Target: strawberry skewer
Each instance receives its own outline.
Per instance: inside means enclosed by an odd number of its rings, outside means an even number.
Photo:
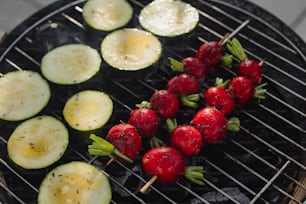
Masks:
[[[90,135],[90,139],[93,140],[92,144],[88,146],[88,152],[93,155],[99,156],[103,156],[114,155],[121,159],[121,160],[126,161],[132,163],[134,159],[138,156],[142,148],[142,141],[140,136],[136,128],[129,124],[117,124],[110,129],[107,134],[106,139],[104,139],[93,134]]]
[[[156,181],[166,184],[173,183],[180,179],[183,175],[189,180],[199,185],[204,185],[203,176],[204,170],[202,166],[190,166],[186,167],[184,158],[182,153],[173,147],[167,146],[163,146],[161,147],[157,147],[150,150],[145,153],[142,159],[142,166],[144,170],[147,174],[152,176],[150,180],[140,189],[140,192],[143,193]]]

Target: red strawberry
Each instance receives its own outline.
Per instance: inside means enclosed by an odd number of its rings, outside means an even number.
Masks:
[[[235,100],[231,93],[228,89],[218,86],[215,86],[208,88],[204,94],[204,101],[207,106],[213,106],[220,110],[224,115],[227,115],[231,113],[234,108],[235,104]]]
[[[199,87],[198,82],[195,77],[192,76],[184,73],[184,74],[177,75],[171,78],[168,82],[166,86],[166,89],[178,95],[194,94],[199,92]]]
[[[242,46],[238,40],[237,38],[232,38],[234,39],[228,41],[226,45],[228,50],[236,57],[239,59],[240,63],[237,70],[238,74],[250,78],[254,85],[258,84],[261,82],[262,78],[262,65],[263,61],[259,63],[257,61],[248,59],[246,54]]]
[[[195,56],[211,67],[215,67],[219,62],[221,58],[224,54],[224,49],[222,45],[218,42],[214,41],[210,41],[210,42],[205,43],[200,46]]]
[[[228,89],[232,92],[234,96],[236,101],[238,104],[242,104],[250,100],[253,96],[255,92],[255,90],[252,81],[248,78],[244,76],[236,76],[238,77],[234,77],[229,83]]]
[[[144,155],[142,159],[142,166],[145,172],[149,175],[153,176],[161,183],[171,183],[175,182],[179,179],[184,175],[189,179],[194,182],[198,184],[203,185],[203,180],[202,182],[203,174],[203,166],[195,167],[185,167],[185,161],[183,155],[180,151],[173,147],[165,146],[160,147],[156,147],[147,151]],[[142,189],[141,192],[144,192],[144,189]],[[194,173],[197,172],[197,174]]]
[[[142,148],[142,141],[140,136],[136,128],[133,126],[129,124],[118,124],[114,126],[108,131],[108,133],[106,139],[111,143],[121,152],[128,157],[132,159],[136,158],[140,152]]]
[[[227,123],[226,119],[222,113],[220,111],[213,107],[205,107],[197,112],[191,122],[191,124],[195,126],[200,131],[202,135],[208,143],[212,143],[221,141],[226,135],[227,131]]]
[[[253,84],[255,84],[255,85],[260,83],[262,79],[262,69],[261,64],[254,60],[245,59],[239,64],[238,69],[238,73],[239,75],[246,76],[252,80]]]
[[[199,90],[199,86],[198,82],[196,78],[188,74],[183,73],[185,74],[178,75],[171,78],[168,82],[166,86],[166,90],[172,92],[180,97],[180,100],[184,106],[190,107],[194,108],[198,106],[198,102],[200,99],[200,95],[198,94]]]
[[[137,128],[142,136],[147,137],[151,137],[149,138],[156,136],[156,134],[160,126],[160,122],[159,118],[155,112],[152,109],[143,107],[145,108],[139,108],[131,111],[130,116],[129,120],[128,118],[128,123],[132,125]]]
[[[201,60],[196,57],[190,57],[184,58],[181,62],[176,60],[173,58],[169,57],[170,62],[172,70],[175,72],[184,72],[191,75],[196,78],[198,79],[202,79],[206,77],[207,73],[207,69],[206,64],[204,64]]]
[[[160,117],[164,119],[173,118],[174,118],[179,108],[179,100],[175,94],[169,91],[165,90],[158,90],[153,93],[150,99],[150,103],[153,110],[155,110]]]
[[[201,133],[197,129],[192,126],[186,125],[176,127],[171,133],[170,142],[171,146],[175,147],[181,150],[184,154],[184,155],[189,157],[198,154],[202,147],[203,143],[203,141]]]
[[[261,84],[255,87],[250,79],[244,76],[238,76],[236,77],[235,77],[229,82],[228,89],[231,91],[235,98],[236,102],[236,103],[241,104],[248,102],[251,98],[265,99],[265,94],[267,91],[267,90],[262,88],[267,85],[265,84],[267,83]]]

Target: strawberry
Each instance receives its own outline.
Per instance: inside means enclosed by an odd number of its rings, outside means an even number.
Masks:
[[[203,79],[206,77],[207,73],[207,69],[206,64],[203,63],[199,58],[195,57],[188,57],[184,58],[181,62],[176,60],[173,58],[169,57],[170,62],[172,70],[172,71],[177,72],[183,72],[189,74],[197,79]]]
[[[168,82],[165,89],[177,95],[184,106],[194,108],[198,106],[198,103],[197,103],[200,99],[200,95],[198,94],[199,90],[199,86],[198,82],[196,78],[188,74],[184,73],[184,74],[177,75],[171,78]]]
[[[183,152],[184,155],[189,157],[198,154],[202,147],[203,143],[203,141],[201,133],[197,129],[192,126],[188,125],[183,125],[176,127],[172,132],[170,138],[170,145],[179,149]]]
[[[234,96],[237,104],[242,104],[247,102],[252,98],[264,99],[265,97],[265,93],[268,91],[262,87],[266,86],[266,83],[259,85],[255,87],[250,79],[244,76],[238,76],[233,78],[232,78],[230,82],[229,83],[228,88]]]
[[[111,143],[121,152],[128,157],[132,159],[136,158],[140,152],[142,148],[142,141],[140,136],[136,128],[133,126],[129,124],[121,123],[123,124],[118,124],[112,127],[108,132],[106,139]]]
[[[219,63],[221,58],[224,54],[224,49],[221,43],[219,42],[214,41],[210,41],[210,42],[205,43],[200,46],[197,51],[196,56],[198,58],[201,60],[210,67],[214,67]]]
[[[128,120],[128,124],[130,124],[137,128],[142,136],[151,138],[155,136],[160,126],[160,120],[157,114],[153,110],[149,108],[143,107],[144,108],[139,108],[131,111],[130,116]]]
[[[132,163],[134,159],[138,156],[142,148],[142,143],[141,138],[136,128],[129,124],[117,124],[111,128],[108,132],[106,139],[104,139],[93,134],[90,135],[90,139],[94,142],[88,146],[88,152],[93,155],[102,156],[107,156],[113,154],[122,159],[131,163]]]
[[[207,143],[214,143],[222,141],[225,136],[226,136],[227,132],[227,130],[234,131],[239,131],[239,120],[236,118],[231,118],[228,122],[227,120],[224,116],[221,111],[220,111],[214,107],[205,107],[197,112],[194,116],[194,117],[191,121],[191,125],[192,125],[199,130]]]
[[[255,85],[260,83],[262,79],[262,70],[261,63],[258,62],[254,60],[245,59],[239,64],[238,69],[237,71],[239,75],[245,76],[251,79],[254,85]]]
[[[262,62],[258,62],[255,60],[249,60],[242,46],[238,40],[237,38],[233,38],[232,40],[227,42],[226,46],[229,51],[230,52],[236,57],[237,57],[240,62],[238,66],[238,75],[240,75],[248,77],[252,81],[254,85],[256,85],[260,83],[262,79],[262,66],[263,60]]]
[[[195,77],[192,76],[184,73],[184,74],[177,75],[171,78],[168,82],[166,86],[166,90],[170,91],[178,95],[194,94],[199,92],[199,86],[198,82]]]
[[[154,92],[150,98],[150,104],[152,108],[161,118],[166,119],[170,118],[174,118],[179,109],[179,100],[175,94],[169,91],[165,90],[158,90]]]
[[[204,95],[204,103],[208,106],[213,106],[220,110],[224,115],[227,115],[231,113],[234,108],[235,104],[235,100],[233,96],[229,90],[223,87],[228,85],[228,81],[224,82],[223,81],[222,79],[218,78],[216,80],[216,85],[208,88],[205,92]]]
[[[227,115],[231,113],[234,108],[235,104],[235,100],[231,93],[228,89],[223,88],[223,87],[214,86],[207,89],[204,95],[204,101],[207,106],[213,106],[220,110],[224,115]]]
[[[147,151],[144,155],[142,159],[142,166],[144,170],[147,174],[155,177],[158,182],[166,184],[167,183],[171,183],[175,182],[185,175],[185,177],[194,182],[200,185],[203,185],[203,166],[193,167],[185,167],[185,161],[183,155],[180,151],[173,147],[167,146],[162,146],[160,147],[156,147]],[[140,191],[143,192],[143,190]]]

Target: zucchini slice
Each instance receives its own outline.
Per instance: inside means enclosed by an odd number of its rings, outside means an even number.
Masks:
[[[68,131],[62,122],[55,118],[51,116],[43,115],[45,116],[39,116],[27,120],[18,125],[11,135],[8,141],[7,146],[8,154],[10,159],[16,164],[21,167],[25,169],[38,169],[46,167],[54,163],[60,159],[66,150],[69,142],[69,138]]]
[[[83,18],[87,25],[96,30],[109,31],[119,28],[127,24],[131,20],[133,13],[133,9],[129,3],[125,0],[90,0],[86,2],[83,8]]]
[[[9,72],[0,77],[0,119],[11,121],[17,121],[26,119],[35,115],[41,111],[45,107],[49,101],[51,94],[49,85],[45,79],[38,73],[33,71],[28,70],[26,71],[17,71]]]
[[[94,90],[84,90],[77,93],[68,99],[64,107],[63,112],[64,117],[66,121],[72,128],[77,130],[84,131],[95,130],[103,126],[107,123],[111,116],[113,111],[113,103],[110,97],[106,93]]]
[[[41,68],[42,74],[50,81],[57,84],[68,85],[81,83],[93,77],[100,69],[101,61],[102,61],[99,52],[89,46],[82,44],[68,44],[57,47],[46,53],[42,59]]]
[[[58,204],[62,203],[69,204],[110,204],[112,196],[111,187],[108,179],[103,172],[96,167],[90,164],[84,162],[78,161],[73,161],[68,163],[60,165],[49,172],[43,180],[40,186],[38,196],[38,204]]]
[[[157,62],[160,58],[162,51],[162,46],[158,38],[152,34],[143,30],[138,29],[134,28],[126,28],[115,31],[111,33],[105,37],[101,44],[101,50],[102,56],[107,63],[112,67],[120,70],[131,71],[135,71],[147,68]]]
[[[191,32],[197,25],[199,21],[199,14],[198,10],[189,4],[179,0],[155,0],[144,7],[141,11],[139,17],[139,21],[142,27],[151,32],[157,35],[167,37],[173,37],[182,35]]]

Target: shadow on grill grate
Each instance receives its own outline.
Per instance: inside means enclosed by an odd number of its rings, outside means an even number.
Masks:
[[[222,143],[211,145],[205,145],[198,157],[188,160],[188,163],[205,166],[205,186],[195,186],[184,180],[171,185],[154,184],[147,194],[142,195],[138,191],[148,178],[142,171],[138,157],[136,164],[128,165],[115,161],[109,166],[104,166],[108,158],[93,157],[87,153],[88,140],[71,129],[69,149],[60,161],[46,169],[30,171],[15,166],[7,157],[6,143],[10,134],[16,126],[16,122],[0,121],[0,168],[6,180],[7,187],[1,183],[0,188],[16,203],[36,203],[38,188],[42,179],[50,169],[59,164],[74,160],[86,161],[103,169],[109,176],[113,191],[113,203],[275,203],[286,202],[301,203],[306,194],[305,179],[305,112],[306,108],[305,89],[305,52],[306,46],[291,30],[265,11],[248,2],[242,1],[221,1],[217,0],[205,1],[200,0],[194,1],[188,1],[200,10],[200,23],[193,35],[181,40],[160,39],[164,42],[164,51],[160,68],[141,79],[113,78],[102,71],[87,83],[79,85],[63,87],[51,84],[53,94],[50,102],[42,114],[50,114],[62,119],[62,109],[67,97],[80,90],[94,88],[110,94],[115,104],[115,113],[111,121],[101,134],[105,134],[107,129],[113,124],[126,121],[135,104],[147,99],[155,90],[164,87],[171,74],[167,57],[181,58],[195,55],[196,50],[203,42],[220,39],[226,32],[231,32],[247,19],[251,22],[237,34],[250,57],[258,60],[266,59],[263,71],[263,81],[268,83],[267,99],[258,103],[254,101],[245,106],[236,108],[233,114],[240,118],[242,127],[239,133],[230,133]],[[105,33],[90,32],[83,25],[81,14],[84,0],[71,1],[63,0],[43,9],[14,30],[2,43],[1,48],[0,64],[1,74],[18,69],[31,69],[39,71],[41,57],[47,51],[61,44],[82,42],[98,49]],[[215,77],[230,78],[235,74],[233,70],[222,68],[210,73],[201,86],[204,89],[212,84]],[[127,27],[138,27],[137,14],[148,1],[131,0],[136,15]],[[189,121],[196,110],[186,110],[179,111],[178,121],[182,123]],[[300,197],[294,195],[298,193]]]

